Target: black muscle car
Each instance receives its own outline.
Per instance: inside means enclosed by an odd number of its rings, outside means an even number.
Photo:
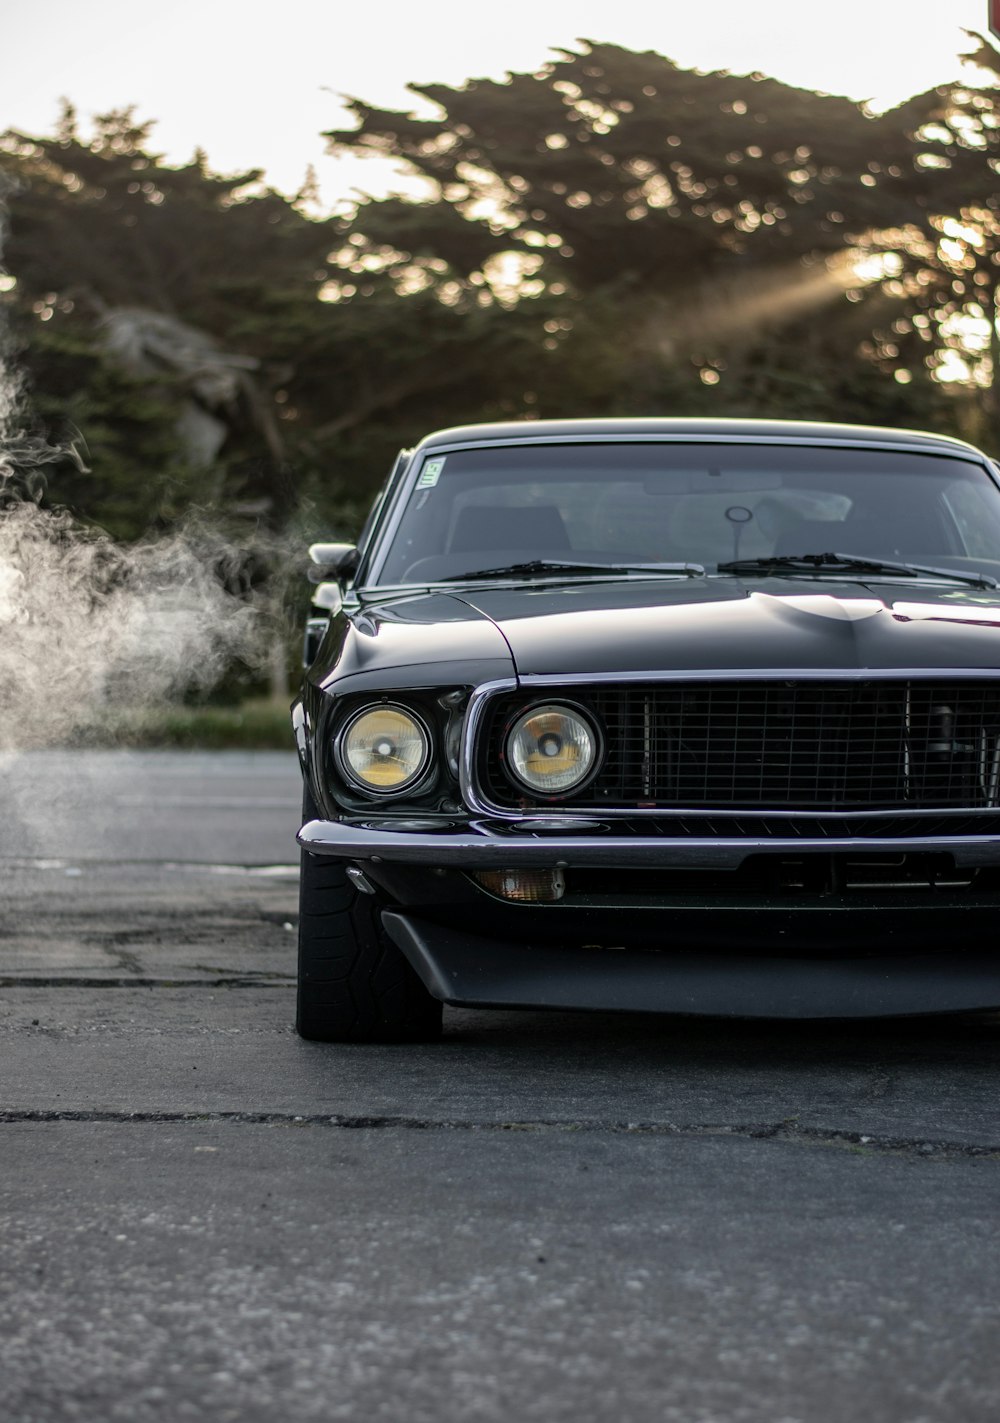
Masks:
[[[979,450],[957,440],[907,431],[807,423],[651,419],[493,424],[442,430],[400,455],[357,545],[317,545],[304,684],[292,714],[305,781],[297,1028],[305,1037],[329,1040],[429,1037],[440,1029],[442,1003],[785,1017],[892,1015],[1000,1006],[1000,471]]]

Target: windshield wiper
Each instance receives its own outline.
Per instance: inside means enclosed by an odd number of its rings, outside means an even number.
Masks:
[[[560,574],[621,574],[634,572],[695,577],[705,577],[705,567],[695,563],[634,563],[619,565],[539,559],[450,575],[435,581],[446,582],[492,577],[545,575],[549,573]]]
[[[832,552],[817,554],[765,556],[719,563],[716,570],[721,573],[782,572],[814,572],[829,569],[873,574],[892,573],[909,577],[932,576],[976,587],[994,589],[1000,587],[998,580],[984,573],[964,573],[951,569],[912,563],[877,559]]]

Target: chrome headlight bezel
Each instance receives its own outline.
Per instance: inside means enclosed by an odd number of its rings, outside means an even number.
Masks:
[[[381,700],[367,703],[354,709],[337,733],[333,745],[334,760],[337,770],[352,790],[374,799],[398,798],[412,795],[426,780],[432,768],[434,759],[434,745],[431,730],[425,718],[413,707],[402,703]],[[394,712],[408,719],[418,729],[422,742],[422,753],[418,767],[404,780],[395,785],[386,787],[374,785],[364,780],[352,767],[346,753],[346,743],[351,732],[362,718],[376,712]]]
[[[604,738],[592,712],[577,703],[565,701],[545,701],[524,707],[511,720],[505,729],[502,740],[504,765],[509,779],[515,787],[547,800],[562,799],[574,795],[589,784],[599,772],[604,758]],[[513,739],[521,727],[528,719],[546,714],[563,716],[579,722],[585,728],[590,744],[590,758],[585,769],[572,784],[552,789],[540,784],[534,784],[517,771],[512,750]]]

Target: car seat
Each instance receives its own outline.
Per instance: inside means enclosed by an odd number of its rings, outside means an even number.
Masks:
[[[459,511],[448,547],[449,553],[493,550],[502,548],[519,549],[543,549],[548,553],[570,552],[570,544],[567,531],[558,508],[554,505],[523,505],[519,506],[467,506]]]

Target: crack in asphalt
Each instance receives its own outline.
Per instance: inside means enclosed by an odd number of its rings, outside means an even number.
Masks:
[[[105,944],[100,946],[101,950],[113,963],[115,967],[134,976],[142,975],[144,965],[138,955],[123,946]]]
[[[258,977],[254,972],[243,976],[207,978],[116,977],[91,978],[84,976],[0,976],[0,988],[15,988],[32,987],[113,989],[145,987],[152,988],[269,988],[294,986],[294,975],[281,975],[276,972],[262,973]]]
[[[75,855],[29,858],[0,855],[0,864],[12,873],[31,873],[54,874],[60,877],[97,879],[106,872],[138,871],[156,879],[169,880],[207,878],[221,880],[242,879],[252,881],[259,888],[264,881],[292,889],[299,879],[300,869],[298,863],[221,863],[217,862],[152,859],[124,859]]]
[[[939,1139],[893,1137],[859,1132],[798,1125],[793,1119],[738,1124],[566,1119],[489,1120],[461,1118],[426,1118],[398,1115],[295,1114],[286,1112],[204,1111],[116,1111],[112,1110],[0,1109],[0,1125],[71,1123],[137,1125],[146,1124],[218,1124],[332,1128],[339,1130],[420,1130],[454,1132],[580,1133],[685,1138],[722,1138],[773,1141],[840,1148],[863,1154],[889,1154],[927,1160],[975,1159],[1000,1161],[1000,1144],[962,1143]]]
[[[29,937],[36,941],[43,941],[72,932],[81,945],[113,948],[125,944],[157,945],[168,939],[170,934],[194,930],[199,938],[210,940],[220,930],[244,932],[264,926],[276,927],[297,926],[298,916],[289,910],[269,910],[244,904],[236,908],[213,908],[157,906],[155,910],[136,912],[132,917],[132,926],[126,931],[109,930],[102,927],[107,915],[102,911],[91,912],[79,907],[63,910],[39,909],[44,919],[27,929],[23,927],[33,911],[29,908],[21,909],[20,922],[0,926],[0,940],[17,940]]]

